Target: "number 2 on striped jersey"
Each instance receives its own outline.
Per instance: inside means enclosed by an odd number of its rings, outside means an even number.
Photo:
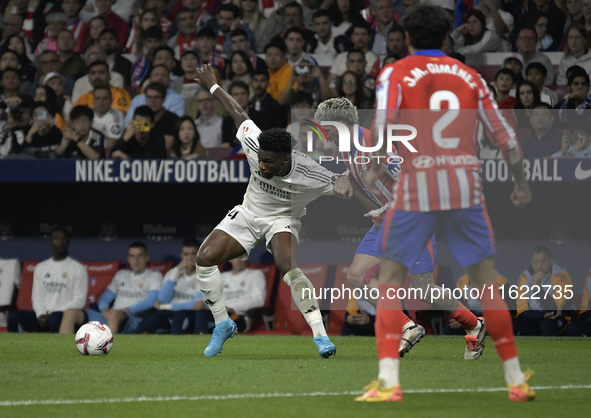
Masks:
[[[432,94],[429,100],[429,108],[432,110],[441,110],[441,102],[448,102],[448,109],[434,124],[432,130],[432,137],[435,144],[442,148],[449,149],[454,149],[458,147],[461,139],[457,137],[446,138],[442,136],[442,132],[459,116],[460,108],[460,103],[458,97],[453,92],[445,90],[440,90]]]

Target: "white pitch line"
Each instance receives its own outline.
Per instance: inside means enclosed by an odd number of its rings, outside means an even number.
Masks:
[[[97,399],[43,400],[28,400],[0,401],[0,406],[18,406],[41,405],[64,405],[87,404],[116,403],[149,402],[190,401],[217,400],[260,398],[287,398],[331,396],[360,395],[362,391],[345,391],[341,392],[322,392],[300,393],[272,393],[250,394],[213,395],[199,396],[186,396],[152,397],[118,398]],[[404,390],[404,393],[447,393],[492,392],[503,392],[509,390],[505,387],[499,387],[495,388],[483,388],[411,389]],[[545,386],[531,387],[535,390],[560,390],[583,389],[591,389],[591,384],[589,385],[575,385]]]

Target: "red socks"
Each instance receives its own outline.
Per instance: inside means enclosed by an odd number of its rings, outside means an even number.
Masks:
[[[404,319],[408,320],[402,311],[402,303],[395,295],[400,286],[380,283],[379,282],[378,287],[380,296],[377,301],[375,330],[376,332],[376,342],[378,358],[380,360],[384,358],[399,358],[399,347]]]
[[[477,317],[461,303],[458,303],[458,307],[456,311],[449,316],[458,322],[462,325],[465,330],[470,330],[476,327],[478,322]]]
[[[491,286],[486,286],[482,291],[481,305],[482,305],[487,330],[492,339],[501,361],[505,361],[512,358],[517,357],[517,350],[515,344],[511,317],[506,304],[500,295],[496,284],[491,292]]]

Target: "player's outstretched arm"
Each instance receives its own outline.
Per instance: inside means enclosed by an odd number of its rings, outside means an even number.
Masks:
[[[519,159],[519,161],[509,167],[515,180],[515,187],[511,195],[510,194],[510,199],[514,205],[518,207],[523,208],[531,201],[532,197],[531,191],[528,183],[525,177],[525,174],[523,168],[523,160]]]
[[[250,119],[248,115],[241,106],[237,103],[235,99],[220,87],[217,87],[212,95],[221,103],[225,110],[232,118],[235,121],[237,128],[246,120]],[[217,81],[211,64],[207,64],[197,69],[197,76],[194,80],[209,92],[214,85],[217,85]]]

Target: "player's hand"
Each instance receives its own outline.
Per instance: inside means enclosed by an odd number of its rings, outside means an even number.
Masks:
[[[335,183],[333,189],[336,197],[343,199],[350,199],[353,195],[353,187],[350,180],[347,176],[340,176]]]
[[[216,76],[211,64],[205,64],[201,68],[197,68],[197,76],[193,79],[202,86],[205,90],[209,91],[212,86],[217,83]]]
[[[515,183],[515,187],[510,197],[511,202],[516,206],[520,208],[526,207],[532,199],[531,191],[527,182],[520,184]]]
[[[561,140],[561,153],[564,155],[566,155],[571,144],[570,137],[571,136],[567,133],[564,133]]]
[[[540,271],[540,272],[535,273],[532,277],[533,284],[535,285],[539,285],[542,281],[545,275],[544,272]]]
[[[365,217],[379,218],[388,208],[388,205],[385,205],[381,207],[370,211],[364,214],[364,218]]]
[[[181,261],[177,266],[177,270],[178,268],[179,272],[183,270],[183,269],[187,269],[190,265],[191,264],[189,261],[185,260],[181,260]]]
[[[549,312],[544,315],[544,318],[549,319],[556,319],[562,316],[562,309],[558,309],[556,312],[556,313]]]
[[[121,150],[117,150],[112,153],[111,154],[111,158],[114,159],[127,159],[130,157],[122,151]]]
[[[154,308],[156,309],[160,309],[160,305],[161,305],[159,301],[155,301],[154,304]]]

